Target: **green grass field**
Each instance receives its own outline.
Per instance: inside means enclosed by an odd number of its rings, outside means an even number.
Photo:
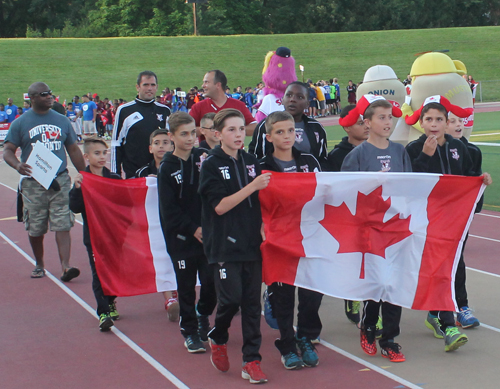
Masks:
[[[0,100],[4,101],[9,95],[18,104],[22,98],[22,94],[33,81],[44,81],[63,99],[89,92],[97,92],[101,97],[133,99],[135,92],[135,79],[140,70],[151,69],[159,75],[160,88],[181,86],[184,90],[201,83],[202,77],[207,70],[218,68],[224,71],[228,77],[230,87],[241,86],[253,86],[260,80],[264,57],[267,51],[274,50],[279,46],[289,46],[295,58],[299,75],[298,64],[305,66],[305,78],[320,79],[338,78],[344,95],[348,79],[360,82],[367,68],[377,64],[390,65],[402,79],[406,78],[417,53],[432,50],[449,49],[451,58],[462,60],[477,81],[498,79],[498,55],[493,53],[500,53],[500,27],[481,27],[477,28],[458,28],[313,34],[220,36],[198,37],[155,37],[88,39],[0,39],[0,57],[2,72],[2,89]],[[482,97],[486,101],[500,101],[500,88],[484,88]]]

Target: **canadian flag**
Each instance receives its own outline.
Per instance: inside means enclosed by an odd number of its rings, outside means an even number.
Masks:
[[[109,179],[83,172],[82,189],[96,267],[103,290],[107,295],[128,296],[175,290],[177,289],[175,274],[172,262],[167,250],[160,223],[158,202],[157,179],[153,177],[125,180]]]
[[[266,284],[277,282],[292,284],[336,297],[353,300],[382,300],[411,309],[457,311],[454,294],[454,278],[464,239],[474,213],[475,205],[484,190],[481,177],[468,177],[447,175],[403,173],[342,172],[338,173],[273,173],[268,187],[260,192],[260,196],[266,239],[261,247],[263,258],[263,277]]]

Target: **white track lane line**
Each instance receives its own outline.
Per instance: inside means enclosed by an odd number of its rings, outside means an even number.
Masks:
[[[112,326],[111,331],[142,358],[179,389],[188,389],[190,388],[186,385],[150,355],[141,348],[127,336],[114,326]],[[56,277],[46,270],[46,276],[51,280],[82,307],[93,316],[96,317],[95,310],[65,285]],[[0,236],[22,256],[35,266],[36,262],[24,251],[5,235],[0,230]]]
[[[485,240],[492,241],[498,243],[500,243],[500,240],[495,239],[491,238],[484,237],[475,235],[469,234],[469,237],[472,237]]]
[[[500,216],[496,215],[492,215],[488,214],[479,213],[476,215],[483,216],[497,218],[499,218],[500,220]]]

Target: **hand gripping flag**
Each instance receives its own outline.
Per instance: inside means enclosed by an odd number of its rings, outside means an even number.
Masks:
[[[82,188],[96,267],[105,295],[129,296],[173,290],[177,289],[174,269],[170,256],[168,255],[160,223],[158,202],[157,179],[153,177],[125,180],[113,180],[82,172],[83,177]]]
[[[464,239],[472,220],[476,203],[483,192],[482,177],[469,177],[433,174],[351,172],[347,173],[273,173],[269,186],[260,192],[260,196],[266,239],[261,247],[263,258],[263,277],[265,283],[282,282],[317,291],[331,296],[353,300],[382,300],[411,309],[457,311],[454,294],[454,278]]]

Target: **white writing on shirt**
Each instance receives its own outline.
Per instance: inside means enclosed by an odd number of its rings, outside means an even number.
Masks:
[[[32,128],[29,132],[30,139],[40,136],[41,137],[41,141],[48,150],[55,151],[62,149],[62,142],[59,140],[62,132],[61,128],[55,125],[46,124],[42,124]],[[32,147],[34,147],[36,140],[32,143]]]
[[[384,156],[377,156],[377,159],[380,161],[381,165],[381,170],[382,172],[386,172],[390,171],[391,167],[390,168],[391,157],[390,155],[386,155]]]

